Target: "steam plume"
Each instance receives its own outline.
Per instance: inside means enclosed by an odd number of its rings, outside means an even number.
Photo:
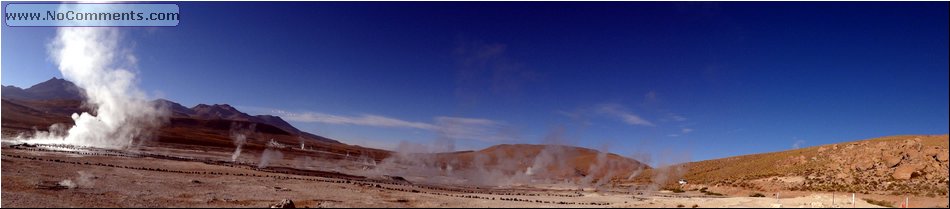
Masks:
[[[99,178],[86,171],[78,171],[79,177],[74,181],[71,179],[66,179],[57,183],[61,186],[66,187],[70,189],[77,188],[77,187],[90,188],[94,185],[94,179]]]
[[[236,148],[231,158],[234,163],[240,155],[242,150],[243,145],[246,143],[247,134],[248,135],[254,132],[257,123],[252,123],[244,127],[241,123],[232,122],[230,130],[230,136],[234,143]]]
[[[167,119],[167,109],[148,104],[145,96],[135,85],[136,77],[134,71],[137,58],[127,49],[121,48],[119,41],[121,37],[119,31],[113,28],[92,28],[69,27],[58,29],[57,35],[48,46],[50,56],[54,60],[65,79],[72,81],[85,92],[86,104],[93,108],[93,112],[74,113],[71,118],[76,122],[63,136],[46,133],[34,135],[34,139],[47,140],[52,142],[111,148],[127,148],[151,136],[151,132],[163,124]]]
[[[262,153],[260,161],[258,165],[259,168],[264,168],[268,166],[271,162],[276,159],[278,160],[283,158],[283,154],[278,150],[285,148],[285,146],[271,139],[266,146],[268,147]]]
[[[258,168],[265,168],[274,160],[283,158],[283,154],[278,150],[270,148],[263,150],[263,152],[260,161],[258,165]]]

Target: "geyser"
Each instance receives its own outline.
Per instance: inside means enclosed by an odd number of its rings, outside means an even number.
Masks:
[[[87,105],[93,109],[93,113],[75,113],[71,116],[75,123],[63,136],[36,134],[45,137],[36,139],[79,145],[112,148],[127,148],[149,137],[152,131],[162,125],[167,119],[167,109],[149,104],[145,95],[135,85],[136,77],[134,71],[137,59],[129,49],[122,48],[120,31],[113,28],[98,28],[66,27],[58,29],[57,35],[48,46],[49,54],[58,67],[64,78],[71,81],[84,90]]]

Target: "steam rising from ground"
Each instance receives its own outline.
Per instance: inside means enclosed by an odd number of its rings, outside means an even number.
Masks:
[[[246,144],[247,136],[255,132],[256,123],[251,123],[245,126],[240,123],[232,122],[230,130],[230,136],[232,140],[236,147],[236,148],[231,158],[234,163],[240,155],[242,150],[243,145]]]
[[[615,175],[615,171],[618,166],[616,161],[610,161],[608,157],[609,152],[605,146],[597,155],[596,160],[593,164],[591,164],[588,170],[587,175],[582,178],[579,185],[581,188],[588,187],[593,187],[599,190],[603,188],[599,187],[603,185],[608,181]],[[596,180],[597,177],[600,177],[600,180]]]
[[[260,161],[258,165],[258,168],[267,168],[270,163],[270,162],[274,160],[283,158],[283,154],[278,150],[269,148],[263,151]]]
[[[646,167],[646,165],[651,163],[651,159],[650,155],[642,153],[638,153],[640,154],[634,154],[631,158],[641,163],[635,167],[631,173],[627,178],[627,180],[632,180],[637,177],[645,171]]]
[[[671,185],[682,177],[688,172],[688,168],[682,163],[689,162],[689,155],[678,150],[664,150],[659,153],[661,156],[658,162],[658,167],[652,170],[652,182],[649,186],[648,190],[654,190],[663,189],[660,187]]]
[[[145,96],[135,85],[136,77],[134,71],[136,59],[129,50],[121,47],[119,31],[113,28],[60,28],[55,39],[49,46],[49,52],[65,79],[70,80],[85,91],[86,102],[94,111],[90,113],[79,113],[71,115],[76,124],[69,128],[59,125],[51,126],[49,132],[37,133],[33,138],[71,144],[112,148],[124,148],[132,146],[150,136],[151,131],[160,126],[168,118],[167,109],[149,104]],[[610,182],[613,177],[627,173],[618,173],[620,165],[611,159],[606,149],[602,150],[586,170],[577,170],[567,164],[576,154],[574,149],[563,146],[563,129],[558,129],[549,134],[545,141],[545,146],[530,157],[528,153],[518,151],[511,153],[475,153],[467,163],[462,163],[458,160],[444,159],[435,152],[454,151],[454,139],[443,136],[431,149],[403,143],[394,155],[377,164],[372,160],[363,160],[365,164],[377,168],[372,171],[382,175],[399,175],[433,177],[425,180],[440,183],[457,183],[453,182],[440,182],[446,179],[462,179],[467,184],[495,186],[508,186],[522,184],[571,182],[581,187],[594,187],[599,189]],[[232,124],[230,135],[236,147],[231,159],[236,162],[249,135],[254,132],[254,124],[242,125]],[[670,166],[654,169],[653,185],[660,185],[672,178],[677,178],[685,172],[683,167]],[[261,155],[259,168],[268,167],[272,161],[283,158],[281,150],[286,147],[271,140]],[[70,188],[83,185],[86,179],[82,172],[78,180],[64,180],[61,184]],[[646,167],[641,164],[631,170],[627,179],[635,179]],[[301,158],[301,167],[312,167],[312,158]],[[469,132],[457,130],[444,135],[456,135]],[[440,176],[450,176],[454,178],[436,178]],[[301,150],[305,146],[301,139]]]
[[[116,29],[106,28],[60,28],[57,37],[50,46],[51,55],[56,61],[63,76],[85,90],[88,104],[96,107],[96,116],[89,113],[73,114],[73,118],[76,124],[69,131],[65,139],[66,143],[116,148],[127,147],[133,144],[136,137],[147,136],[151,130],[161,125],[163,118],[167,117],[167,112],[149,104],[144,95],[134,84],[136,75],[130,70],[134,69],[136,58],[127,50],[119,47],[120,34]]]
[[[272,139],[266,146],[267,147],[262,153],[259,164],[258,163],[258,168],[263,168],[268,167],[271,161],[278,160],[283,158],[283,153],[278,150],[287,147],[277,142]]]
[[[645,151],[626,157],[634,161],[625,160],[622,156],[609,153],[608,146],[604,146],[598,151],[572,146],[564,128],[553,129],[543,140],[543,145],[501,145],[480,151],[445,153],[443,144],[417,144],[403,141],[388,158],[382,160],[370,170],[358,171],[360,175],[383,177],[387,175],[399,176],[415,181],[439,184],[448,184],[499,187],[510,187],[536,185],[575,189],[594,189],[598,191],[615,190],[619,186],[638,191],[646,190],[653,191],[666,188],[685,174],[687,168],[680,163],[688,161],[688,156],[679,150],[667,150],[659,155],[663,160],[659,162],[660,168],[649,168],[648,163],[652,162],[652,155]]]
[[[162,125],[168,119],[167,109],[150,104],[143,93],[135,86],[136,78],[135,73],[136,57],[120,44],[121,36],[116,28],[66,27],[58,29],[57,35],[48,46],[49,54],[57,65],[64,78],[73,82],[85,92],[86,105],[95,111],[90,112],[76,113],[72,115],[75,125],[63,132],[64,127],[53,126],[50,132],[37,133],[30,139],[53,143],[61,143],[110,148],[125,148],[138,144],[141,140],[150,138],[152,131]]]
[[[594,153],[590,150],[569,146],[563,129],[555,129],[544,138],[545,145],[503,145],[475,152],[463,152],[451,154],[444,153],[440,144],[430,145],[402,142],[391,156],[381,161],[372,171],[368,171],[363,175],[394,175],[408,177],[424,177],[411,180],[433,183],[506,187],[524,185],[536,185],[541,184],[569,188],[594,188],[598,190],[608,190],[612,180],[636,176],[648,167],[644,164],[622,160],[622,157],[608,153],[606,147]]]
[[[74,181],[71,179],[66,179],[57,183],[61,186],[66,187],[70,189],[77,188],[77,187],[88,188],[92,187],[94,184],[94,179],[95,179],[99,178],[86,171],[78,171],[79,177]]]

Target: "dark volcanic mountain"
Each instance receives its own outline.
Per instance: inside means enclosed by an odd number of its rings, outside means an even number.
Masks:
[[[203,104],[199,104],[191,108],[187,108],[177,103],[163,99],[159,99],[152,102],[168,109],[172,113],[172,117],[191,118],[206,120],[225,120],[257,123],[270,125],[288,133],[300,135],[306,138],[314,138],[320,140],[326,140],[335,141],[327,138],[307,133],[299,130],[278,116],[268,115],[260,115],[252,116],[238,110],[232,106],[225,104],[217,104],[211,105]]]
[[[86,112],[91,112],[89,108],[83,107],[83,90],[71,82],[63,79],[54,78],[25,89],[14,86],[3,86],[2,90],[3,110],[3,125],[7,127],[27,129],[36,128],[42,130],[55,123],[72,123],[70,117],[71,113]],[[199,104],[192,108],[188,108],[178,103],[163,99],[152,100],[152,104],[169,110],[171,119],[166,128],[193,128],[197,130],[208,129],[220,131],[228,131],[232,123],[256,123],[259,130],[268,133],[282,135],[288,135],[287,139],[295,139],[292,143],[298,143],[299,139],[308,139],[328,143],[340,143],[335,140],[301,131],[279,117],[270,115],[263,115],[251,116],[227,104]]]
[[[261,120],[244,113],[231,106],[227,104],[217,104],[211,105],[203,104],[199,104],[194,107],[190,108],[196,113],[192,116],[202,119],[220,119],[241,121],[245,121],[260,122]]]
[[[160,107],[165,108],[171,112],[173,117],[190,117],[197,114],[195,111],[189,108],[183,106],[178,103],[171,101],[163,99],[158,99],[151,102]]]
[[[2,86],[2,97],[23,100],[83,100],[83,95],[82,90],[73,83],[63,79],[55,78],[55,77],[44,82],[31,86],[30,88],[24,89],[14,86]]]

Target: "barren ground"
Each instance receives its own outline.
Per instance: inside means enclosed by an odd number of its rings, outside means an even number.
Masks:
[[[691,207],[801,207],[831,207],[832,203],[831,194],[801,192],[785,194],[780,200],[773,197],[719,197],[707,196],[695,190],[683,193],[614,191],[610,192],[576,191],[561,189],[523,187],[502,189],[451,185],[430,185],[397,181],[389,178],[369,177],[295,169],[292,160],[279,161],[264,169],[258,169],[252,164],[234,164],[223,161],[231,156],[229,152],[201,151],[170,148],[152,148],[134,151],[113,151],[93,149],[62,149],[50,146],[18,146],[5,142],[2,151],[2,206],[7,207],[264,207],[284,199],[292,199],[297,207]],[[912,198],[912,203],[921,203],[931,207],[947,203],[945,198]],[[896,201],[897,197],[866,197],[858,195],[856,207],[877,207],[866,202],[862,198]],[[836,207],[851,207],[850,194],[838,194],[835,199]],[[346,166],[314,166],[314,170],[328,169],[357,173]],[[347,164],[339,161],[318,161],[314,164],[324,163]],[[242,157],[249,161],[255,156],[248,154]],[[189,157],[189,159],[176,159],[167,156]]]

